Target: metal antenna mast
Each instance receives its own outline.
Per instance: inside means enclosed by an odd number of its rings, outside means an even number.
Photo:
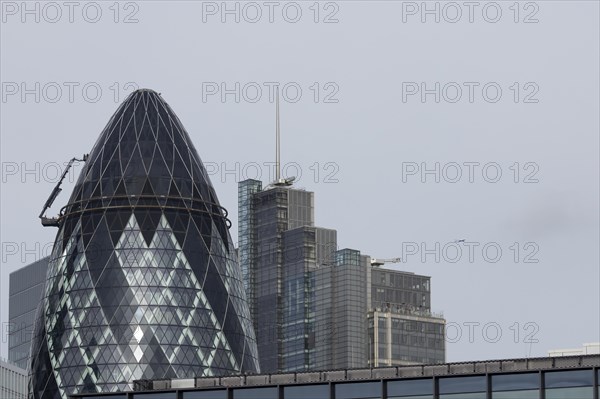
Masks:
[[[281,145],[280,138],[280,124],[279,101],[279,89],[277,86],[276,91],[276,163],[275,180],[268,186],[291,186],[295,179],[295,177],[281,178],[281,168],[280,149]]]
[[[279,102],[279,87],[277,87],[276,92],[276,175],[275,182],[279,183],[280,179],[280,125]]]

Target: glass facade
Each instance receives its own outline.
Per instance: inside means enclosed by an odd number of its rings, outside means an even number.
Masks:
[[[283,267],[282,290],[282,369],[288,371],[302,371],[308,369],[310,344],[308,342],[311,327],[310,312],[310,293],[312,289],[308,276],[309,268],[314,267],[316,263],[316,253],[315,249],[316,235],[314,228],[306,227],[286,231],[283,235]]]
[[[537,399],[539,396],[540,373],[522,373],[520,374],[505,374],[493,375],[491,383],[494,399]]]
[[[344,249],[333,252],[328,258],[334,261],[327,263],[321,262],[320,267],[312,272],[314,283],[312,313],[315,326],[315,347],[312,358],[315,369],[321,370],[328,369],[358,368],[367,366],[367,328],[366,319],[368,283],[367,275],[370,267],[368,257],[361,255],[359,251],[350,249]]]
[[[299,370],[306,369],[306,347],[308,327],[305,321],[305,310],[297,295],[303,295],[306,285],[310,283],[304,278],[307,272],[306,268],[311,259],[303,260],[300,254],[305,250],[302,234],[294,236],[288,235],[284,238],[288,231],[313,225],[313,193],[286,187],[273,187],[261,191],[261,183],[255,180],[247,180],[240,183],[238,190],[238,212],[240,216],[239,241],[240,264],[244,273],[256,335],[261,368],[264,371]]]
[[[486,399],[487,397],[486,390],[487,392],[487,377],[482,375],[482,376],[450,377],[441,378],[438,382],[439,390],[439,399]]]
[[[253,200],[253,195],[262,190],[262,182],[250,179],[239,183],[238,188],[238,217],[239,221],[238,226],[238,246],[240,266],[243,278],[244,286],[247,296],[250,312],[254,315],[255,293],[255,280],[254,273],[255,269],[254,262],[255,260],[254,255],[256,252],[255,224]]]
[[[150,90],[139,90],[131,94],[113,116],[92,149],[67,205],[61,211],[59,228],[48,268],[44,293],[38,310],[32,349],[30,399],[63,399],[74,392],[108,392],[130,390],[134,380],[165,378],[183,378],[259,371],[255,338],[236,254],[228,229],[230,224],[194,146],[180,121],[160,95]]]
[[[308,385],[288,386],[284,387],[283,396],[288,399],[304,399],[308,398],[315,399],[329,399],[330,395],[330,386],[327,384],[319,384],[317,385]]]
[[[545,398],[548,399],[592,398],[594,393],[594,374],[592,370],[575,370],[571,371],[556,371],[545,373],[544,378]]]
[[[383,387],[380,382],[357,382],[355,383],[343,383],[335,385],[335,397],[338,399],[377,399],[382,397]]]
[[[388,310],[416,314],[429,312],[431,307],[430,294],[430,277],[426,276],[416,275],[412,273],[380,268],[373,268],[371,289],[372,293],[372,307],[381,310]]]
[[[388,398],[421,399],[434,399],[434,384],[432,379],[408,379],[410,380],[389,381],[387,384],[387,392]]]
[[[283,235],[283,260],[282,295],[283,299],[282,316],[282,366],[284,371],[302,371],[316,369],[316,358],[328,349],[329,341],[321,341],[316,337],[324,330],[331,332],[332,317],[331,312],[317,316],[317,312],[332,308],[328,304],[317,297],[316,292],[315,272],[321,264],[332,258],[332,246],[327,244],[336,243],[337,235],[335,230],[304,226],[285,231]],[[336,349],[331,349],[329,353],[334,353]]]
[[[36,313],[44,287],[49,257],[45,257],[10,274],[9,281],[9,342],[8,351],[9,361],[24,369],[28,367],[31,342]]]

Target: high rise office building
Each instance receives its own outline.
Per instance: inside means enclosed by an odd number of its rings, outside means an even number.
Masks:
[[[446,360],[443,339],[445,320],[430,313],[430,282],[429,277],[371,266],[371,257],[352,249],[337,250],[337,231],[314,226],[314,194],[280,181],[263,188],[260,181],[249,179],[238,184],[239,243],[240,263],[256,333],[261,370],[265,372],[281,372],[363,367],[378,364],[442,363]],[[401,332],[394,330],[389,341],[385,323],[372,323],[374,316],[377,321],[394,311],[394,319],[411,321],[419,314],[419,322],[436,325],[428,334],[410,330]],[[395,328],[397,323],[390,323],[390,329]]]
[[[335,230],[320,228],[312,226],[301,226],[283,232],[282,248],[281,307],[281,369],[291,371],[313,369],[315,356],[321,343],[315,335],[322,330],[323,323],[318,323],[315,314],[315,289],[316,281],[314,274],[319,269],[321,265],[330,261],[333,252],[337,234]]]
[[[312,360],[309,369],[314,370],[319,370],[366,367],[367,362],[368,350],[366,314],[370,301],[370,258],[353,249],[343,249],[333,253],[333,262],[325,263],[311,273],[313,292],[311,305],[314,324],[314,346]]]
[[[369,365],[374,367],[419,364],[433,364],[445,362],[445,321],[442,314],[436,314],[431,311],[431,288],[430,277],[407,272],[377,267],[371,267],[371,303],[367,316],[369,327]]]
[[[9,361],[15,364],[22,369],[27,369],[29,357],[31,341],[36,313],[44,286],[48,264],[49,257],[45,257],[37,261],[21,268],[10,274],[9,279],[9,336],[8,357]]]
[[[276,186],[263,190],[261,182],[254,180],[246,180],[239,184],[239,251],[241,267],[257,338],[257,343],[261,370],[305,369],[308,331],[304,295],[308,292],[306,275],[310,269],[316,267],[317,257],[316,246],[327,244],[317,241],[317,235],[323,240],[332,239],[325,234],[318,234],[314,230],[308,231],[304,227],[314,227],[313,193],[284,186]]]
[[[49,263],[44,293],[38,310],[32,346],[30,399],[65,399],[72,393],[113,391],[131,389],[133,380],[172,377],[190,378],[199,375],[221,375],[259,371],[255,338],[235,250],[228,229],[230,225],[225,209],[221,207],[206,170],[188,134],[175,114],[159,94],[149,90],[138,90],[130,95],[111,118],[92,149],[67,204],[57,218],[42,217],[43,225],[55,225],[59,228]]]

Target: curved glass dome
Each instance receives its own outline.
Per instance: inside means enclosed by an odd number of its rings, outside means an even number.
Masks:
[[[183,378],[259,371],[256,343],[236,256],[228,228],[227,212],[220,205],[207,173],[188,135],[178,118],[160,95],[150,90],[138,90],[130,95],[111,118],[89,155],[68,203],[61,211],[59,227],[48,268],[45,290],[39,307],[32,345],[31,375],[29,397],[37,399],[66,399],[68,394],[80,392],[105,392],[132,389],[132,381],[142,379]]]

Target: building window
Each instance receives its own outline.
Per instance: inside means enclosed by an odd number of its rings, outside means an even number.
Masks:
[[[157,393],[148,393],[134,394],[134,399],[176,399],[176,393],[174,392],[159,392]],[[107,399],[108,398],[112,399],[112,397],[108,396],[110,397],[103,397],[103,399]]]
[[[485,376],[468,376],[466,377],[462,377],[440,378],[439,385],[440,399],[486,399],[486,394],[487,384]]]
[[[501,374],[492,376],[492,399],[539,399],[539,389],[540,375],[537,373],[523,373],[521,374]]]
[[[124,395],[113,395],[107,396],[109,395],[95,396],[86,396],[85,399],[126,399],[126,394],[122,394]],[[135,399],[139,398],[141,396],[135,395],[134,398]]]
[[[233,399],[278,399],[278,393],[276,387],[268,387],[266,388],[247,388],[237,389],[233,390]]]
[[[377,399],[382,397],[382,384],[379,382],[363,382],[361,383],[344,383],[335,385],[335,399]]]
[[[227,399],[227,391],[224,389],[220,390],[201,390],[197,391],[183,392],[183,399]],[[111,399],[110,397],[105,399]]]
[[[573,398],[592,398],[593,394],[593,374],[592,370],[575,370],[571,371],[557,371],[547,372],[544,374],[545,384],[545,395],[546,399]]]
[[[330,396],[329,391],[329,386],[326,384],[320,384],[316,385],[310,385],[292,386],[288,386],[284,387],[284,398],[287,399],[329,399]]]
[[[409,380],[389,381],[387,384],[388,399],[399,398],[406,398],[408,397],[413,398],[426,399],[433,398],[433,391],[434,387],[433,383],[433,379],[417,379],[413,380]]]

